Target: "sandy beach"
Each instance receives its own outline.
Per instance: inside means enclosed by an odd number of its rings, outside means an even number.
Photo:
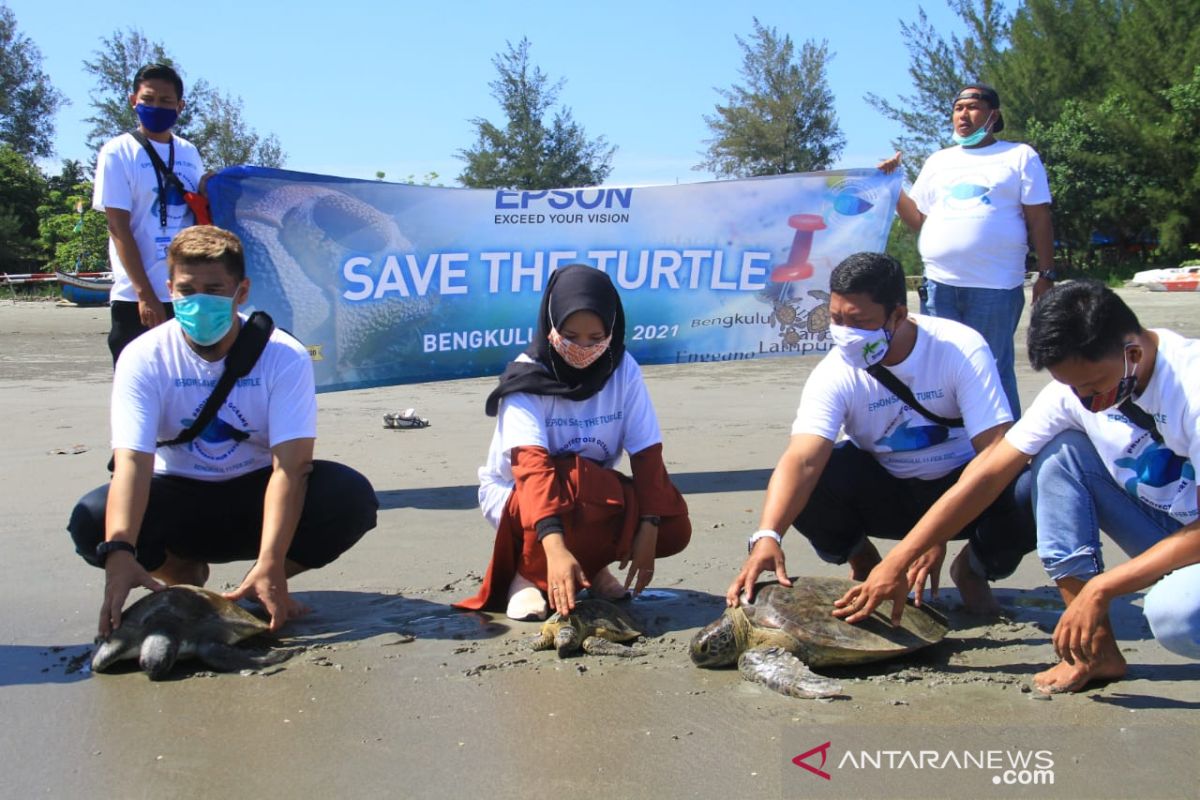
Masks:
[[[658,564],[656,584],[629,608],[647,634],[638,659],[556,657],[527,651],[534,624],[452,611],[447,604],[473,593],[492,550],[491,532],[475,505],[475,478],[494,426],[482,409],[492,378],[321,394],[317,456],[350,464],[370,477],[382,502],[378,527],[331,567],[295,578],[290,588],[314,613],[289,625],[280,643],[303,649],[281,666],[246,675],[185,671],[156,684],[137,671],[96,676],[84,668],[95,632],[104,575],[75,556],[64,526],[75,499],[107,479],[109,391],[108,310],[0,300],[0,412],[5,422],[2,464],[5,560],[0,587],[0,795],[7,797],[562,797],[581,792],[607,797],[1200,797],[1200,665],[1167,653],[1152,640],[1136,595],[1114,604],[1115,623],[1130,667],[1126,680],[1050,700],[1030,691],[1030,677],[1054,661],[1050,638],[1061,604],[1034,556],[996,590],[1005,616],[985,620],[963,614],[947,574],[940,602],[955,627],[945,643],[906,659],[838,672],[847,697],[821,701],[791,699],[742,680],[736,670],[704,671],[691,666],[685,646],[697,629],[721,614],[724,592],[745,557],[745,537],[756,528],[765,483],[787,439],[802,384],[817,360],[797,358],[645,368],[662,426],[667,464],[690,504],[695,533],[688,551]],[[1030,768],[950,767],[937,758],[886,769],[847,766],[846,753],[947,750],[1052,752],[1052,786]],[[1120,291],[1145,324],[1200,337],[1200,295]],[[846,569],[822,564],[798,534],[785,542],[792,575],[843,575]],[[412,407],[432,422],[425,430],[385,430],[382,415]],[[209,587],[234,588],[248,564],[216,565]],[[1017,370],[1025,406],[1048,379],[1021,364]],[[823,767],[829,780],[791,760],[817,748],[803,763]],[[1111,566],[1123,558],[1111,544],[1104,553]]]

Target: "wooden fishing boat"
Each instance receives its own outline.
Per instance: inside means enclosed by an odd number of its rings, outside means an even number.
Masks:
[[[68,273],[60,271],[55,271],[63,298],[78,305],[100,305],[108,303],[110,291],[113,285],[113,277],[111,272],[95,273]]]

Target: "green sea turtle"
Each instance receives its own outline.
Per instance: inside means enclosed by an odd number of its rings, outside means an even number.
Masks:
[[[255,655],[233,647],[238,642],[266,632],[269,625],[218,593],[188,585],[178,585],[144,596],[123,612],[120,626],[106,638],[98,642],[91,664],[93,672],[104,672],[119,661],[137,658],[140,667],[153,681],[165,677],[178,659],[195,658],[217,671],[234,671],[271,665],[289,658],[292,651],[278,650],[262,655]]]
[[[831,297],[829,293],[819,290],[810,290],[807,294],[821,302],[809,310],[805,318],[805,322],[808,332],[821,340],[825,339],[828,333],[831,320],[830,307]]]
[[[865,663],[905,654],[940,641],[949,629],[944,616],[926,606],[906,608],[900,627],[890,627],[891,601],[885,601],[863,622],[853,625],[831,615],[834,601],[856,584],[851,580],[835,578],[797,578],[791,588],[772,583],[759,586],[754,602],[725,610],[723,616],[699,631],[690,643],[691,660],[700,667],[717,667],[737,664],[745,679],[760,682],[777,692],[796,697],[826,697],[842,693],[838,682],[816,674],[809,669]]]
[[[623,611],[612,603],[598,598],[590,598],[577,602],[573,612],[568,615],[554,614],[543,623],[540,633],[533,643],[532,650],[556,649],[559,657],[563,658],[581,649],[586,653],[597,655],[635,656],[641,654],[624,644],[633,641],[642,635],[631,618]]]

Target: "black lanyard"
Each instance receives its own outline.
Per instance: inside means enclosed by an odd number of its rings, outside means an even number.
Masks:
[[[137,130],[130,132],[134,139],[141,144],[147,153],[155,172],[158,191],[160,224],[162,229],[166,230],[168,222],[167,210],[168,202],[165,189],[167,175],[173,178],[173,184],[178,184],[181,192],[185,190],[173,172],[174,162],[174,136],[168,140],[169,152],[168,164],[164,165],[161,158],[147,137]]]

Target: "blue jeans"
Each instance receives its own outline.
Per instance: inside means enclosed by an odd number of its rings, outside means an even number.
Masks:
[[[1131,558],[1182,528],[1184,524],[1130,495],[1112,477],[1089,438],[1082,431],[1066,431],[1055,437],[1033,460],[1034,487],[1033,492],[1039,556],[1051,579],[1074,578],[1086,581],[1104,569],[1099,535],[1101,528]],[[1176,570],[1159,581],[1145,596],[1144,611],[1156,639],[1167,649],[1190,658],[1200,659],[1200,563]]]
[[[1015,373],[1015,355],[1014,344],[1015,332],[1023,310],[1025,301],[1024,288],[996,289],[953,286],[926,279],[927,299],[922,301],[921,312],[940,318],[953,320],[968,325],[983,336],[994,356],[1002,386],[1015,419],[1020,417],[1020,402]]]

